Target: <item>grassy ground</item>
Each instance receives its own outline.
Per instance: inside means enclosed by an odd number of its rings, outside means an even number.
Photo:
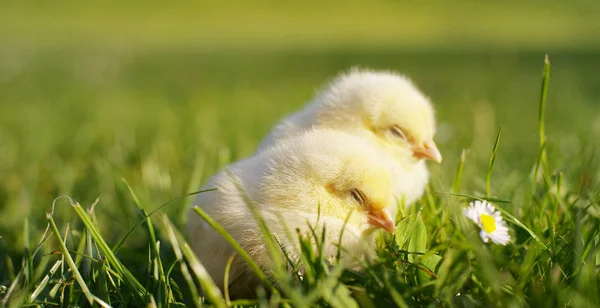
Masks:
[[[556,3],[535,13],[556,22],[555,37],[533,26],[515,36],[493,24],[460,37],[456,45],[442,39],[463,28],[433,33],[418,41],[417,29],[378,35],[349,31],[335,40],[327,33],[298,35],[297,42],[284,32],[265,39],[261,34],[281,20],[268,19],[247,29],[253,45],[234,40],[244,35],[227,29],[225,21],[212,23],[224,36],[212,42],[237,42],[219,49],[208,43],[181,44],[195,38],[192,31],[173,37],[153,29],[156,38],[130,44],[108,43],[112,36],[100,31],[107,20],[99,17],[79,27],[69,27],[69,18],[58,18],[45,29],[1,10],[0,49],[0,280],[0,304],[85,305],[90,293],[110,305],[145,304],[152,298],[158,306],[173,303],[197,304],[193,295],[202,276],[176,230],[183,230],[189,197],[168,204],[152,216],[152,224],[139,225],[144,215],[169,201],[194,191],[211,175],[229,162],[248,156],[277,119],[303,105],[323,82],[353,65],[396,70],[407,73],[435,103],[439,127],[437,140],[445,160],[441,165],[432,165],[431,193],[412,209],[421,216],[428,236],[426,250],[443,258],[431,281],[411,264],[422,260],[389,243],[381,249],[379,262],[360,274],[331,270],[317,257],[304,260],[312,272],[301,284],[280,280],[281,290],[267,297],[276,304],[279,299],[297,306],[306,301],[348,308],[355,301],[364,307],[389,305],[530,306],[599,306],[600,191],[597,147],[600,136],[599,82],[596,77],[600,64],[592,37],[597,23],[571,7],[558,19]],[[494,204],[514,217],[508,219],[513,241],[506,247],[483,245],[461,211],[470,199],[447,194],[454,193],[507,200]],[[534,182],[533,172],[540,156],[539,109],[543,61],[548,50],[553,64],[545,112],[546,160]],[[500,125],[503,129],[490,180],[490,192],[485,190],[492,150]],[[418,16],[444,16],[444,11],[431,5]],[[298,16],[286,30],[302,34],[302,23]],[[129,40],[142,30],[126,29],[116,40]],[[177,27],[204,25],[191,17],[182,19]],[[389,3],[369,9],[379,14],[389,14]],[[66,26],[76,39],[55,47],[48,42],[68,41]],[[47,229],[48,238],[36,250],[51,219],[57,229]],[[458,21],[460,6],[443,18]],[[67,198],[53,200],[67,194],[83,206],[71,206]],[[88,34],[92,43],[79,46],[78,41]],[[338,29],[348,28],[343,18],[334,23]],[[336,6],[327,5],[319,16],[323,17]],[[115,28],[127,19],[115,16]],[[458,182],[456,178],[458,165],[464,166]],[[338,293],[328,293],[339,280]],[[94,204],[90,222],[85,213]],[[350,5],[349,10],[360,11],[360,5]],[[197,37],[211,39],[204,31]],[[343,293],[352,289],[353,298]],[[464,164],[459,163],[466,148]],[[211,303],[220,303],[217,294]],[[391,43],[396,35],[401,42]]]
[[[431,248],[447,258],[447,280],[425,287],[412,284],[408,276],[396,291],[407,302],[422,300],[446,303],[461,301],[498,304],[597,302],[598,287],[596,251],[598,236],[598,154],[594,150],[600,135],[597,81],[590,77],[600,66],[592,52],[553,54],[553,72],[546,111],[550,186],[538,181],[533,192],[532,171],[539,155],[538,114],[543,54],[531,53],[442,53],[403,53],[394,51],[309,53],[212,53],[179,51],[132,54],[122,51],[68,55],[57,52],[30,55],[14,54],[11,68],[3,70],[1,123],[2,206],[0,215],[2,284],[8,287],[21,270],[24,246],[26,259],[36,246],[47,223],[46,215],[58,195],[67,194],[88,208],[100,196],[93,215],[100,233],[109,246],[115,245],[142,217],[121,177],[127,181],[147,212],[171,199],[193,191],[221,166],[250,154],[260,139],[278,118],[302,105],[313,94],[314,89],[340,70],[356,64],[372,67],[397,69],[410,74],[434,100],[440,125],[438,139],[446,161],[440,166],[432,166],[432,199],[420,202]],[[461,150],[468,149],[458,193],[485,197],[485,181],[495,136],[500,124],[503,130],[491,180],[491,196],[512,202],[497,204],[531,229],[546,249],[515,223],[510,225],[515,240],[505,248],[484,246],[470,233],[448,222],[461,221],[459,208],[467,202],[443,193],[451,192]],[[51,278],[45,290],[35,298],[27,297],[52,264],[62,256],[47,254],[59,250],[55,238],[46,241],[32,262],[28,279],[21,277],[18,288],[10,295],[11,303],[38,301],[61,302],[48,293],[54,285],[64,286],[80,304],[85,301],[67,269]],[[117,255],[119,261],[145,286],[152,283],[148,273],[149,233],[138,227]],[[65,199],[57,202],[53,216],[63,238],[69,225],[68,247],[75,252],[84,234],[83,224]],[[162,210],[179,230],[184,224],[183,212],[188,203],[184,200],[169,204]],[[159,227],[160,251],[165,269],[176,260],[164,227]],[[104,282],[114,305],[118,302],[117,295],[131,290]],[[370,294],[377,300],[389,301],[390,288],[386,284]],[[188,292],[179,265],[171,273],[184,293]],[[88,267],[85,279],[97,289],[102,284]],[[388,260],[387,270],[407,273]],[[556,195],[556,182],[561,178],[560,194]],[[97,260],[103,255],[95,250],[91,255]],[[354,284],[374,283],[366,278]],[[86,267],[79,256],[79,269]],[[459,292],[465,296],[457,298],[450,296]]]

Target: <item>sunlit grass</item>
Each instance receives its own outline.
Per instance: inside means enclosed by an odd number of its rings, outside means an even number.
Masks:
[[[1,85],[3,100],[0,131],[0,168],[4,175],[1,182],[0,305],[86,305],[139,306],[262,305],[328,305],[336,307],[363,307],[432,305],[567,306],[591,307],[600,304],[600,204],[598,154],[593,152],[600,128],[593,124],[598,118],[592,81],[579,77],[589,67],[560,56],[554,62],[554,76],[549,87],[549,61],[545,65],[540,99],[539,85],[542,57],[536,57],[530,68],[506,72],[501,67],[472,64],[494,60],[481,55],[471,58],[429,56],[429,60],[408,65],[414,58],[392,61],[397,55],[346,55],[348,62],[405,67],[404,71],[414,71],[436,103],[442,151],[446,160],[440,169],[433,165],[433,182],[425,197],[404,215],[395,238],[382,238],[376,259],[362,271],[346,270],[319,250],[321,238],[314,233],[301,236],[300,260],[281,261],[272,278],[266,268],[265,289],[257,299],[230,299],[216,288],[179,232],[189,200],[186,195],[196,190],[204,179],[229,162],[250,154],[255,144],[277,118],[309,98],[317,83],[347,64],[343,61],[331,66],[305,65],[301,71],[294,58],[324,63],[341,55],[245,56],[241,58],[201,54],[211,60],[176,59],[168,55],[152,54],[132,59],[115,55],[104,59],[116,69],[108,79],[96,76],[87,65],[95,61],[82,58],[79,63],[49,55],[56,63],[36,60]],[[463,217],[462,210],[470,199],[490,199],[508,222],[513,240],[506,247],[482,244],[476,229]],[[471,86],[463,92],[452,91],[455,69],[462,68],[461,82]],[[471,102],[463,93],[483,93],[491,103]],[[66,192],[74,198],[61,198],[53,205],[53,198]],[[501,84],[498,89],[479,81],[487,75],[490,84]],[[304,272],[287,274],[286,265]],[[451,67],[427,66],[436,60]],[[502,62],[531,64],[519,58]],[[30,84],[36,85],[36,92],[27,92]],[[64,68],[65,63],[73,65],[73,71]],[[201,299],[200,285],[207,291]]]

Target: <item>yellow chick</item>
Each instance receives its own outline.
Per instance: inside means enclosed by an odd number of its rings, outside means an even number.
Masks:
[[[286,235],[286,227],[294,234],[295,228],[307,233],[309,224],[320,230],[325,224],[327,231],[326,254],[335,255],[340,234],[344,225],[344,220],[351,214],[343,233],[344,260],[355,260],[373,251],[374,231],[379,228],[393,233],[395,226],[387,210],[394,201],[391,191],[391,181],[388,169],[382,162],[379,151],[362,137],[335,130],[315,129],[282,141],[257,155],[229,166],[229,172],[221,171],[209,180],[204,189],[216,187],[217,190],[199,194],[192,205],[200,207],[228,231],[261,267],[268,270],[272,262],[251,212],[243,198],[243,193],[257,206],[271,232],[286,248],[293,258],[298,258],[294,252],[297,239],[289,239]],[[235,253],[232,247],[192,210],[189,214],[188,230],[193,249],[218,286],[223,287],[226,260]],[[229,291],[234,296],[250,296],[259,282],[240,258],[236,258],[231,269]]]
[[[316,98],[303,109],[278,123],[272,131],[259,146],[258,152],[265,150],[280,140],[299,134],[312,127],[339,129],[354,134],[365,136],[378,146],[386,155],[393,180],[393,192],[399,200],[404,200],[408,206],[422,196],[428,181],[428,171],[424,159],[441,162],[442,156],[433,140],[435,133],[435,121],[433,108],[428,98],[421,93],[407,77],[390,72],[353,69],[336,78],[317,94]],[[391,210],[394,216],[396,211],[395,205]]]

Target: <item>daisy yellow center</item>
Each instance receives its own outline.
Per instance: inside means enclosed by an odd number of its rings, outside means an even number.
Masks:
[[[494,217],[486,214],[482,214],[480,215],[480,219],[482,226],[482,227],[487,233],[491,233],[495,231],[496,229],[496,223]]]

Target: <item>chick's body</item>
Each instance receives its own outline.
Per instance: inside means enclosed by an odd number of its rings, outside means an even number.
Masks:
[[[337,129],[365,137],[384,154],[384,158],[392,177],[393,192],[398,199],[403,199],[408,206],[422,196],[429,178],[428,170],[423,158],[428,158],[439,162],[442,158],[433,141],[435,130],[435,123],[433,109],[428,99],[414,85],[408,78],[389,72],[381,72],[355,69],[336,78],[328,85],[303,109],[279,122],[261,144],[257,152],[264,151],[281,140],[295,136],[313,127]]]
[[[293,235],[296,228],[307,232],[309,223],[318,228],[326,224],[327,232],[326,253],[333,256],[337,250],[336,245],[348,213],[352,213],[344,230],[342,243],[348,258],[358,257],[369,252],[374,228],[383,228],[391,232],[394,226],[386,210],[393,201],[389,171],[379,158],[379,152],[367,141],[361,137],[337,131],[320,129],[308,131],[293,138],[287,139],[255,156],[231,165],[228,172],[223,171],[211,178],[204,188],[216,187],[218,189],[198,195],[194,203],[205,211],[229,232],[261,267],[268,269],[271,261],[251,212],[244,200],[244,194],[256,205],[273,235],[286,247],[292,258],[296,258],[295,249],[295,239],[287,238],[286,227]],[[194,212],[190,212],[188,230],[193,248],[201,261],[217,284],[222,287],[226,261],[235,251]],[[237,257],[230,272],[230,291],[232,295],[242,296],[251,294],[258,282],[241,260]]]

